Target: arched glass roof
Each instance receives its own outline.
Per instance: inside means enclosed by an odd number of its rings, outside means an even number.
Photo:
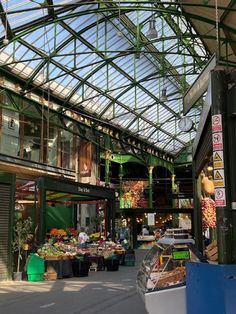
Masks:
[[[212,43],[217,37],[204,35],[200,22],[203,15],[202,10],[198,15],[194,14],[196,8],[192,1],[120,1],[116,0],[84,1],[36,0],[6,0],[0,2],[0,31],[1,43],[0,58],[1,72],[15,74],[24,80],[21,87],[23,91],[34,91],[45,90],[59,100],[63,107],[93,115],[98,119],[109,123],[136,136],[162,150],[175,156],[194,139],[201,111],[201,101],[188,113],[194,123],[194,128],[188,133],[182,132],[178,126],[178,122],[183,113],[183,95],[199,74],[213,52]],[[212,1],[205,1],[205,12],[210,16],[217,12],[220,16],[226,11],[222,9],[216,12]],[[151,39],[147,36],[151,17],[155,19],[157,34],[157,38]],[[213,21],[208,16],[202,23],[215,27]],[[168,101],[161,101],[162,90],[166,89]],[[202,9],[202,0],[197,2]],[[223,0],[220,8],[225,4]]]

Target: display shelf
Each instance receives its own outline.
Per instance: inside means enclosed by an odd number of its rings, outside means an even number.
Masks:
[[[155,245],[151,248],[142,262],[137,275],[137,289],[144,301],[149,314],[156,313],[157,307],[160,311],[157,313],[165,313],[186,314],[186,297],[185,293],[186,289],[186,265],[189,261],[194,262],[204,262],[206,261],[200,253],[196,249],[189,239],[174,239],[169,245],[169,238],[168,241]],[[170,297],[174,301],[169,303]]]

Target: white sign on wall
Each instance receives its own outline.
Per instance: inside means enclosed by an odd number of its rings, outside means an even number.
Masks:
[[[148,218],[147,216],[148,220],[148,225],[151,226],[155,225],[155,214],[153,213],[148,213]]]

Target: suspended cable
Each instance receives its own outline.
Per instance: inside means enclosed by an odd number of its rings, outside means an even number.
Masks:
[[[217,59],[219,58],[220,52],[219,37],[219,22],[218,7],[218,0],[215,0],[215,10],[216,26],[216,50],[217,48],[216,53]]]
[[[9,42],[8,37],[8,30],[7,32],[8,28],[8,0],[6,0],[5,16],[5,38],[3,39],[3,43],[4,45],[8,45]]]

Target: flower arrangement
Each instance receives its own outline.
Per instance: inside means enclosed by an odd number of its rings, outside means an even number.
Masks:
[[[78,233],[78,232],[75,228],[71,227],[70,226],[67,230],[66,228],[66,234],[70,237],[77,237]]]
[[[52,228],[50,231],[50,235],[53,236],[57,237],[58,236],[66,236],[67,234],[65,230],[63,229]]]

